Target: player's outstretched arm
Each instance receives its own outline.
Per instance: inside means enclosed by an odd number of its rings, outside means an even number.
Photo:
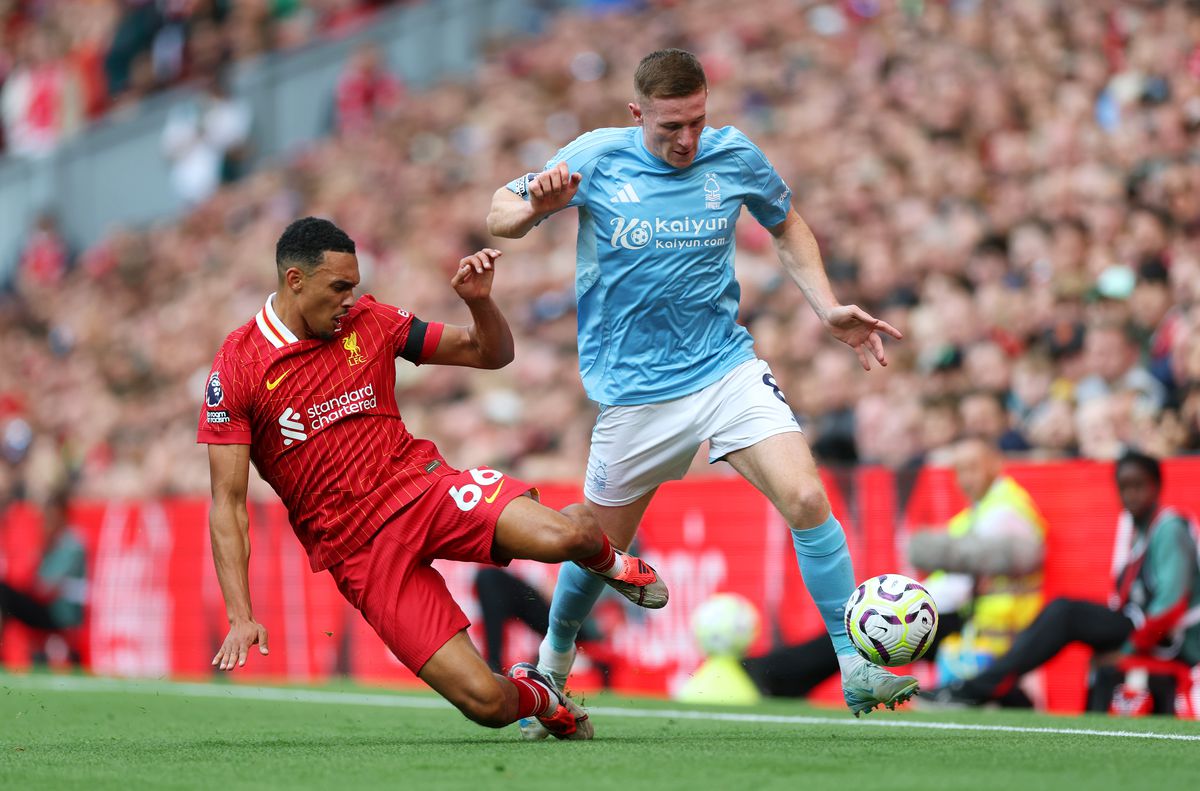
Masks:
[[[901,340],[902,334],[889,324],[872,316],[855,305],[840,306],[833,294],[815,237],[803,219],[793,209],[782,223],[769,229],[782,264],[800,289],[831,335],[854,349],[864,370],[870,370],[870,357],[874,357],[880,364],[886,366],[887,359],[879,332]]]
[[[489,232],[496,236],[506,238],[521,238],[545,217],[566,207],[577,191],[582,178],[581,173],[571,173],[566,162],[561,162],[539,174],[526,177],[525,185],[529,200],[515,194],[505,186],[495,191],[487,221]]]
[[[508,323],[490,295],[496,262],[502,254],[499,250],[487,248],[462,259],[450,284],[471,312],[474,323],[469,327],[445,325],[438,347],[425,362],[429,363],[491,369],[504,367],[514,359],[514,340]]]
[[[251,646],[257,643],[261,654],[268,655],[267,630],[254,620],[250,601],[248,565],[250,549],[246,500],[248,483],[249,445],[223,445],[209,444],[209,453],[212,502],[209,518],[211,539],[215,568],[226,606],[230,629],[222,645],[212,661],[212,665],[222,670],[231,670],[244,665]]]

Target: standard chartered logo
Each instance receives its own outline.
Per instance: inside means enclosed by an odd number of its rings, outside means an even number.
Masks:
[[[372,383],[347,392],[308,407],[304,414],[288,407],[278,419],[285,446],[289,446],[296,442],[306,440],[309,435],[306,431],[314,434],[329,425],[345,417],[375,409],[378,404]],[[309,422],[307,429],[304,420],[306,416]]]
[[[312,424],[312,431],[316,431],[347,416],[374,409],[377,405],[377,400],[373,388],[373,384],[368,384],[363,387],[343,393],[338,396],[312,406],[307,409],[307,415]]]
[[[652,226],[647,220],[628,219],[617,217],[610,222],[616,227],[612,236],[611,244],[615,247],[619,246],[632,250],[641,249],[649,243],[652,237]]]
[[[655,249],[673,249],[691,247],[705,247],[724,246],[730,242],[730,223],[727,217],[709,218],[695,218],[686,216],[678,219],[655,217],[652,224],[649,220],[629,219],[619,217],[610,221],[615,228],[611,239],[612,246],[638,251],[653,242]]]
[[[284,445],[289,446],[296,441],[303,441],[307,439],[307,434],[304,433],[305,427],[304,423],[298,420],[302,415],[289,407],[284,412],[279,418],[278,422],[281,432],[284,437]]]

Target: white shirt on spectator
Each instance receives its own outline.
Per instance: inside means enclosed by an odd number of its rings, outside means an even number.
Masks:
[[[228,151],[245,143],[250,132],[251,112],[245,102],[221,97],[205,96],[194,102],[186,102],[172,109],[163,132],[162,142],[165,154],[173,163],[171,178],[176,192],[188,204],[198,204],[210,197],[220,185],[223,160]]]

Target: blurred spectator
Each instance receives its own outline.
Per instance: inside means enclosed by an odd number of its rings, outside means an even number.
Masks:
[[[1029,450],[1030,446],[1022,434],[1011,426],[1008,412],[1005,407],[1002,396],[994,392],[978,391],[966,395],[959,404],[959,413],[963,436],[983,439],[1005,452],[1021,452]]]
[[[62,56],[61,38],[54,29],[37,28],[21,41],[18,59],[0,94],[7,146],[12,153],[19,156],[38,157],[47,155],[62,141],[77,131],[82,123],[85,108],[83,94],[74,69]]]
[[[230,97],[219,74],[203,78],[200,94],[194,100],[181,103],[172,108],[163,132],[163,149],[171,164],[171,178],[177,194],[189,205],[199,204],[211,197],[221,184],[232,182],[240,175],[247,153],[251,122],[251,108],[245,101]]]
[[[1138,268],[1136,284],[1130,298],[1131,329],[1138,341],[1148,370],[1168,388],[1172,383],[1169,367],[1171,333],[1177,328],[1173,325],[1172,306],[1168,269],[1159,259],[1151,259]]]
[[[82,542],[68,522],[69,497],[64,489],[53,493],[43,506],[44,546],[32,586],[20,590],[6,582],[0,582],[0,627],[10,618],[39,631],[54,632],[79,626],[83,620],[83,611],[86,600],[86,557]]]
[[[335,93],[335,129],[339,135],[360,133],[368,129],[377,121],[395,115],[399,109],[404,96],[403,84],[387,70],[377,46],[373,44],[365,44],[356,51],[339,78]]]
[[[39,287],[50,287],[59,284],[66,275],[71,263],[71,255],[69,247],[59,231],[55,215],[50,212],[43,212],[38,217],[26,243],[21,252],[17,269],[17,276],[21,280]]]
[[[806,391],[804,410],[813,420],[811,427],[807,427],[814,456],[825,464],[854,464],[859,460],[855,440],[854,389],[848,386],[840,387],[825,386],[831,382],[848,382],[853,380],[854,360],[836,349],[822,349],[813,361],[811,391]]]
[[[149,63],[149,55],[156,33],[163,21],[156,0],[122,0],[123,10],[113,32],[109,50],[105,60],[106,82],[112,95],[118,95],[130,89],[139,59]]]
[[[1165,401],[1165,390],[1162,384],[1140,364],[1137,344],[1126,327],[1112,324],[1099,324],[1089,327],[1085,340],[1085,351],[1091,373],[1077,384],[1076,400],[1082,405],[1105,396],[1128,392],[1135,394],[1137,408],[1156,415]]]

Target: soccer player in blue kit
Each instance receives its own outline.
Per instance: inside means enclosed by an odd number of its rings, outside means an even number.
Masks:
[[[856,716],[879,705],[894,707],[919,691],[915,677],[893,675],[856,654],[843,623],[843,606],[856,584],[843,528],[833,515],[811,453],[767,363],[756,358],[750,333],[736,322],[740,293],[734,274],[735,226],[743,204],[771,234],[781,262],[832,336],[852,347],[866,370],[872,358],[887,365],[880,332],[900,339],[898,330],[853,305],[840,305],[833,295],[813,233],[791,206],[791,191],[759,149],[735,127],[706,127],[707,80],[700,62],[687,51],[668,49],[648,54],[636,69],[632,127],[600,129],[584,134],[557,153],[544,171],[520,177],[496,191],[488,218],[491,234],[519,239],[549,215],[571,206],[579,209],[576,285],[580,371],[588,396],[602,406],[592,437],[584,489],[586,504],[616,547],[627,548],[659,484],[683,477],[702,441],[710,441],[709,462],[723,459],[770,499],[788,523],[803,580],[819,609],[840,661],[846,703]],[[551,609],[550,629],[539,650],[538,670],[562,689],[574,659],[576,633],[603,589],[605,583],[569,564],[561,567]],[[526,739],[545,736],[536,720],[521,723]]]

